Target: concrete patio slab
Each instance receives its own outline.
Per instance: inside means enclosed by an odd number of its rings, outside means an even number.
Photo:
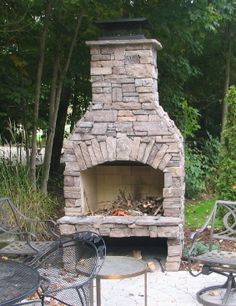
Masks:
[[[208,275],[210,276],[201,275],[196,278],[190,275],[187,271],[167,272],[156,271],[148,273],[147,279],[148,281],[148,306],[193,306],[200,305],[197,301],[196,296],[196,292],[204,287],[223,283],[225,281],[225,277],[218,275]],[[144,275],[132,278],[120,280],[101,280],[101,286],[102,306],[140,306],[144,305]]]

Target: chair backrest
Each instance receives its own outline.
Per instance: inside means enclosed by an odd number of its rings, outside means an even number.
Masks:
[[[229,201],[220,200],[216,201],[212,211],[206,223],[206,227],[207,225],[210,229],[210,232],[211,240],[218,239],[220,239],[236,241],[236,202],[232,201]]]
[[[43,295],[59,301],[67,305],[88,305],[89,293],[91,280],[94,278],[97,272],[98,266],[100,267],[100,257],[99,252],[100,246],[96,246],[95,237],[100,238],[88,232],[84,232],[73,235],[64,236],[56,242],[52,248],[44,255],[37,259],[38,267],[37,267],[44,281],[42,285]]]
[[[17,209],[10,199],[5,197],[6,198],[0,198],[0,234],[5,233],[9,234],[13,234],[23,232],[23,230],[21,226],[21,218],[23,217]]]
[[[50,220],[46,220],[34,219],[30,218],[21,213],[17,206],[13,204],[12,200],[6,197],[7,198],[0,198],[0,242],[1,240],[1,236],[5,236],[12,237],[5,240],[33,240],[37,241],[42,240],[56,239],[59,237],[59,233],[58,227],[54,221],[49,219]]]

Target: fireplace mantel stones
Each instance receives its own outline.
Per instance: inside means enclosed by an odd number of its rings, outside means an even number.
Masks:
[[[157,51],[162,47],[158,41],[151,39],[136,39],[134,40],[121,40],[93,41],[87,42],[91,51],[91,71],[92,101],[84,116],[76,124],[72,133],[64,144],[65,178],[64,192],[65,200],[65,217],[59,220],[62,233],[85,229],[98,230],[101,235],[113,237],[147,236],[152,237],[163,237],[168,238],[167,244],[168,248],[167,265],[171,269],[177,269],[180,263],[182,243],[182,233],[184,198],[184,163],[183,138],[172,120],[159,104],[159,98],[157,86]],[[107,223],[110,218],[106,219],[106,223],[101,223],[100,218],[96,216],[93,223],[93,217],[83,216],[86,211],[83,188],[81,181],[81,174],[100,165],[119,161],[124,162],[137,162],[162,172],[163,190],[162,188],[164,215],[156,221],[152,216],[146,216],[137,223],[127,223],[122,216],[121,223],[112,218],[112,223]],[[171,217],[175,219],[172,225],[170,221]]]

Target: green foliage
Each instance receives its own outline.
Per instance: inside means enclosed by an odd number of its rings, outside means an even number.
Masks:
[[[58,212],[59,206],[57,201],[50,196],[46,196],[40,192],[34,189],[35,188],[29,179],[28,172],[27,168],[23,165],[17,162],[13,164],[5,160],[0,160],[0,193],[1,197],[9,197],[17,204],[19,209],[27,216],[33,218],[37,218],[41,219],[50,218],[56,219],[58,216]]]
[[[215,202],[214,198],[210,199],[204,199],[204,200],[191,203],[187,203],[185,209],[185,223],[187,227],[192,228],[200,228],[205,222],[211,211],[213,207]]]
[[[186,196],[190,198],[196,197],[196,196],[205,191],[205,184],[204,180],[205,174],[203,166],[204,158],[204,156],[199,149],[195,148],[191,148],[190,146],[186,145],[185,146],[185,160],[186,182]]]
[[[220,147],[219,168],[219,175],[217,185],[217,191],[219,195],[222,199],[229,200],[236,200],[236,139],[236,86],[231,86],[227,94],[226,101],[228,105],[228,109],[225,126],[223,130],[222,137],[222,142]]]
[[[198,131],[200,127],[199,123],[199,119],[200,115],[197,109],[189,105],[186,99],[182,99],[181,104],[181,109],[179,114],[178,115],[178,119],[179,123],[178,125],[181,131],[184,138],[186,139],[194,136],[197,131]]]
[[[206,191],[209,195],[215,192],[217,177],[217,168],[219,156],[219,142],[217,138],[213,138],[208,132],[208,139],[199,144],[195,142],[185,145],[185,160],[186,182],[186,197],[193,198],[198,196],[202,193]]]
[[[208,252],[209,250],[209,244],[198,241],[194,245],[194,247],[191,253],[192,256],[195,256],[203,254]],[[187,257],[190,250],[191,246],[185,246],[183,252],[183,256],[186,257]],[[220,249],[220,245],[219,243],[211,244],[212,250],[218,250]]]

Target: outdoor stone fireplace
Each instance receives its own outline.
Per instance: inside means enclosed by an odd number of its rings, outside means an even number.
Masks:
[[[142,38],[139,39],[117,39],[92,41],[86,42],[91,51],[91,70],[92,102],[82,119],[78,121],[72,133],[64,144],[64,157],[65,163],[64,182],[65,216],[58,221],[62,233],[70,233],[79,230],[93,230],[104,236],[113,237],[136,237],[167,238],[167,247],[166,270],[178,270],[182,252],[183,229],[184,189],[184,167],[183,138],[173,122],[159,104],[157,85],[157,50],[161,49],[161,45],[157,40]],[[129,215],[121,216],[105,215],[98,212],[104,209],[108,210],[121,191],[127,194],[132,194],[134,198],[149,197],[162,197],[162,214],[137,216]]]

